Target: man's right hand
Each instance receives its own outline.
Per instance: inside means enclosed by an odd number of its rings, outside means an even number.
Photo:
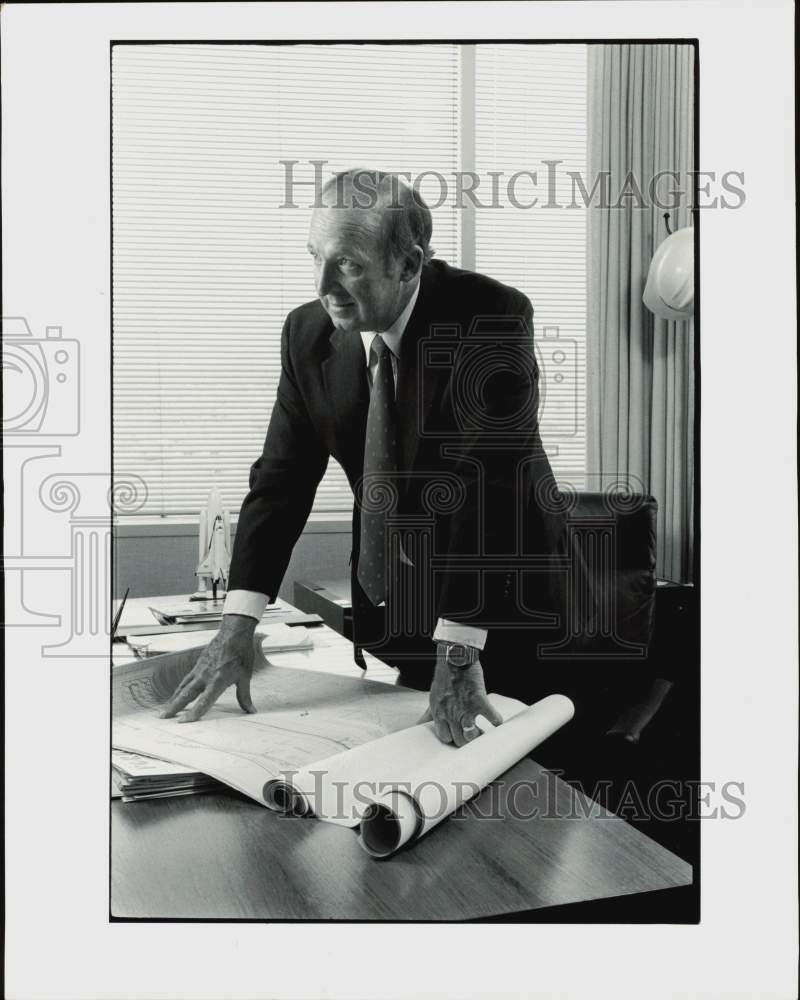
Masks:
[[[253,618],[241,615],[228,614],[223,616],[220,630],[202,653],[196,664],[181,682],[170,700],[160,714],[160,718],[171,718],[179,714],[177,722],[194,722],[199,720],[215,702],[222,692],[232,684],[236,685],[237,700],[243,711],[251,714],[257,712],[249,692],[255,654],[253,638],[257,621]]]

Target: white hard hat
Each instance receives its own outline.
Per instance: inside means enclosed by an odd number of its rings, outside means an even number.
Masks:
[[[643,297],[644,304],[656,315],[667,320],[680,321],[691,317],[694,309],[694,231],[692,227],[685,227],[674,232],[659,245],[651,262]]]

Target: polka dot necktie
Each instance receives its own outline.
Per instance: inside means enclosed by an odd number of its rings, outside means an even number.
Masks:
[[[376,606],[387,599],[387,557],[385,528],[389,495],[396,489],[397,449],[393,375],[390,350],[380,335],[376,335],[371,346],[378,358],[367,417],[360,526],[360,545],[357,574],[360,585],[372,603]]]

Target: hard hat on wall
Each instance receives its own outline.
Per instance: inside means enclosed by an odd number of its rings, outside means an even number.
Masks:
[[[690,318],[694,310],[694,231],[692,227],[685,227],[674,232],[659,245],[651,262],[643,296],[644,303],[655,315],[667,320],[680,321]]]

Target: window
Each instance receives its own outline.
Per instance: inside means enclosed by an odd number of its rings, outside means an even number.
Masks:
[[[477,45],[475,64],[475,160],[479,177],[502,171],[503,208],[475,212],[475,268],[524,291],[534,305],[535,339],[540,366],[542,440],[558,482],[582,490],[585,467],[585,316],[586,287],[586,210],[577,192],[573,201],[571,172],[585,178],[587,139],[587,51],[584,45]]]
[[[449,180],[463,167],[464,149],[474,146],[477,171],[526,169],[530,159],[567,148],[577,164],[585,150],[584,46],[568,59],[538,46],[476,46],[477,58],[465,76],[461,47],[452,45],[114,45],[112,87],[115,477],[136,474],[146,481],[149,499],[137,516],[196,515],[214,481],[234,514],[246,491],[249,466],[260,452],[277,385],[281,326],[288,311],[315,295],[305,246],[316,160],[324,159],[323,174],[360,164],[419,174],[433,170]],[[583,213],[560,212],[554,220],[521,210],[477,214],[477,226],[465,227],[452,194],[434,213],[434,245],[440,257],[457,264],[463,261],[522,288],[533,300],[541,357],[544,324],[555,328],[577,364],[582,363]],[[567,405],[545,379],[543,431],[554,438],[568,409],[581,431],[555,443],[554,466],[582,464],[582,394]],[[315,512],[326,515],[351,510],[353,498],[341,469],[332,461],[316,497]],[[431,203],[439,201],[439,184],[431,174],[420,187]],[[284,207],[290,170],[293,209]]]

